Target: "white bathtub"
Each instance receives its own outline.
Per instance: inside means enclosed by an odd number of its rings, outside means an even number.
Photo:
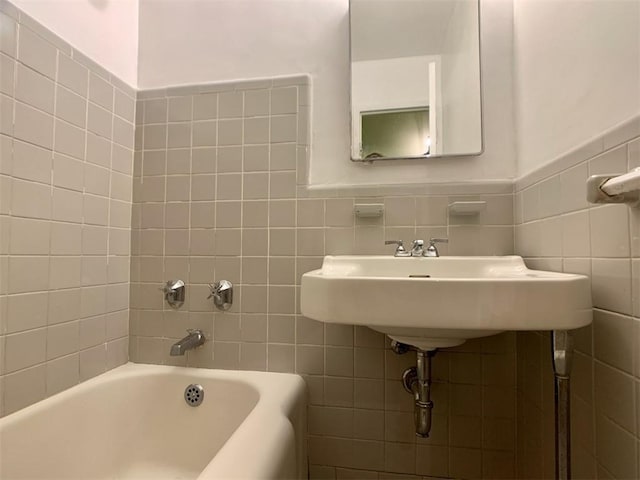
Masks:
[[[229,478],[264,479],[306,478],[305,423],[305,389],[303,380],[296,375],[127,364],[22,410],[0,419],[0,479],[225,479]],[[203,385],[205,394],[203,403],[196,407],[188,406],[183,397],[185,388],[192,383]]]

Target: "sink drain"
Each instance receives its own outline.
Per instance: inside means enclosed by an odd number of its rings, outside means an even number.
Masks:
[[[200,405],[203,401],[204,397],[204,390],[202,386],[198,384],[191,384],[186,387],[184,394],[184,398],[186,402],[189,406],[195,407]]]

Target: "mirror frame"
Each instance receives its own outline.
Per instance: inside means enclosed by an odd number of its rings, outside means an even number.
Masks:
[[[480,102],[480,141],[481,143],[479,152],[445,154],[429,156],[422,155],[418,156],[392,157],[364,158],[353,158],[352,154],[353,148],[353,131],[352,127],[353,123],[353,75],[351,21],[352,10],[351,7],[352,0],[349,0],[349,9],[348,13],[349,27],[349,101],[349,134],[350,138],[349,147],[349,157],[351,162],[369,165],[378,161],[401,160],[423,160],[447,158],[472,157],[482,155],[485,151],[484,118],[483,66],[482,59],[482,4],[481,0],[475,0],[478,5],[478,40],[479,80]]]

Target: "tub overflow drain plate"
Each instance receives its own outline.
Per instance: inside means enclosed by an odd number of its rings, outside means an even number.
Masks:
[[[184,398],[187,404],[192,407],[196,407],[200,405],[203,401],[204,397],[204,390],[202,386],[198,384],[191,384],[186,387],[184,394]]]

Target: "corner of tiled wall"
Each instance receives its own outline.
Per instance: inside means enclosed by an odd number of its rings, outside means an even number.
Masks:
[[[640,209],[622,205],[589,205],[586,200],[586,179],[592,174],[622,174],[640,165],[640,117],[635,117],[517,182],[515,196],[516,252],[524,257],[530,267],[588,275],[591,279],[594,310],[594,324],[575,332],[576,351],[572,379],[572,398],[573,470],[576,478],[639,478],[640,451]],[[534,332],[518,333],[518,472],[520,478],[554,478],[553,377],[550,365],[549,336]]]
[[[0,415],[5,415],[126,362],[128,357],[130,230],[132,183],[135,91],[5,0],[0,3]]]

